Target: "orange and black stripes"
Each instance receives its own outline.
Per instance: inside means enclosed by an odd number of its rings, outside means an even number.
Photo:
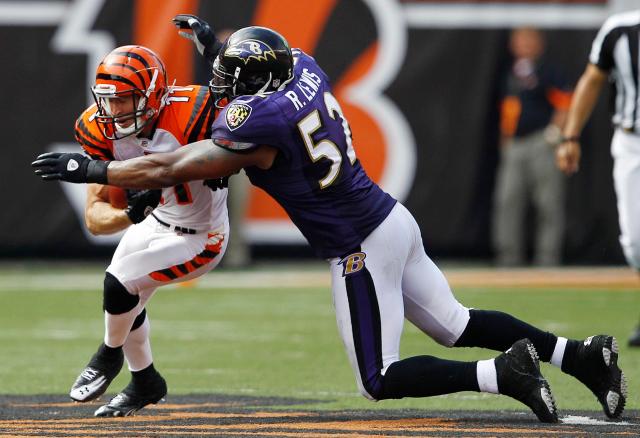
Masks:
[[[110,81],[114,82],[117,87],[119,83],[142,91],[147,89],[152,79],[154,69],[159,67],[161,76],[166,78],[166,70],[163,62],[153,51],[141,46],[124,46],[113,51],[105,57],[98,67],[96,73],[96,80]]]
[[[207,87],[199,87],[198,91],[195,97],[192,110],[185,128],[184,133],[187,143],[191,143],[205,138],[207,132],[210,128],[212,121],[212,105],[209,91]],[[203,131],[203,126],[206,127]]]
[[[205,249],[200,253],[190,260],[184,263],[150,273],[149,276],[157,281],[166,282],[178,279],[187,275],[199,268],[211,262],[220,254],[224,238],[220,235],[209,234],[209,237],[216,237],[217,239],[215,243],[205,245]]]
[[[176,186],[175,185],[174,189],[176,200],[179,205],[185,205],[189,204],[193,202],[193,197],[190,189],[188,184],[180,184]]]
[[[94,123],[88,121],[89,117],[89,114],[94,107],[91,107],[80,116],[76,122],[75,129],[75,139],[93,159],[102,160],[112,160],[114,159],[111,142],[105,138],[96,128]]]

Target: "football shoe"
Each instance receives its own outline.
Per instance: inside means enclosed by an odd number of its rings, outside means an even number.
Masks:
[[[547,380],[542,376],[540,372],[538,355],[534,346],[528,339],[523,339],[514,343],[507,351],[496,358],[495,363],[499,393],[509,396],[527,405],[536,415],[540,421],[547,423],[554,423],[558,421],[557,409],[554,398]]]
[[[74,382],[69,394],[72,400],[79,402],[88,402],[96,399],[101,396],[105,392],[112,381],[118,374],[123,366],[124,358],[122,349],[118,349],[112,354],[105,354],[105,348],[103,343],[98,350],[93,356],[90,361]]]
[[[167,393],[167,387],[165,379],[157,372],[154,377],[143,385],[132,380],[125,389],[110,400],[107,404],[102,406],[95,411],[94,416],[99,417],[124,417],[132,415],[137,411],[150,404],[155,404],[164,399]]]
[[[601,404],[606,415],[610,418],[619,418],[624,410],[627,397],[627,382],[624,374],[618,366],[618,344],[615,337],[606,335],[597,335],[588,338],[578,345],[573,369],[568,372],[589,388]]]

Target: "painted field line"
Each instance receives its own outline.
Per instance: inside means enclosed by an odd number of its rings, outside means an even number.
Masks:
[[[453,288],[462,287],[490,287],[571,288],[625,290],[640,290],[640,276],[625,267],[586,267],[580,268],[535,269],[455,268],[445,268],[444,273]],[[312,288],[330,288],[330,278],[329,271],[308,268],[284,270],[280,268],[238,271],[221,270],[212,272],[186,285],[191,288],[202,289],[240,289],[295,288],[299,289]],[[87,270],[77,271],[61,268],[59,271],[0,271],[0,291],[15,290],[48,290],[52,291],[77,290],[101,290],[104,273],[99,270]]]

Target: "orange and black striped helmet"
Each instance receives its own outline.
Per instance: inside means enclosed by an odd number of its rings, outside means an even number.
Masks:
[[[106,137],[113,140],[139,133],[156,118],[163,107],[169,90],[164,63],[156,53],[146,47],[133,45],[129,45],[116,48],[105,57],[97,68],[95,84],[92,90],[98,109],[95,119]]]

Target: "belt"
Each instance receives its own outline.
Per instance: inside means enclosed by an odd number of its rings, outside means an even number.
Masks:
[[[196,230],[192,229],[175,225],[172,225],[165,222],[161,220],[155,215],[152,212],[151,215],[155,218],[158,223],[164,226],[173,231],[180,232],[186,234],[196,234],[199,232]]]

